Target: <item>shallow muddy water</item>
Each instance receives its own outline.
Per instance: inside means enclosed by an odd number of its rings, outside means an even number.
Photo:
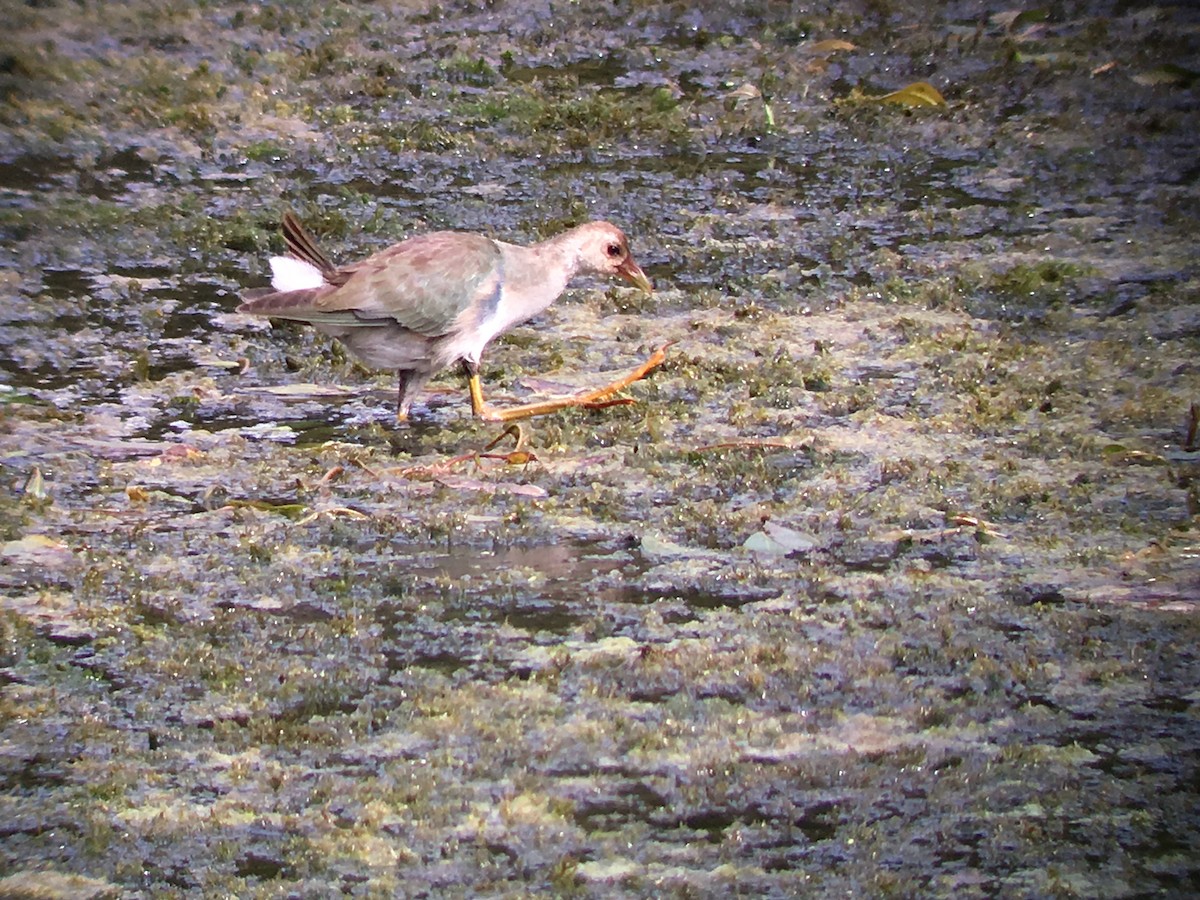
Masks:
[[[624,896],[1194,896],[1199,878],[1198,702],[1200,302],[1196,278],[1198,16],[1188,8],[1093,2],[1006,13],[977,4],[658,4],[16,4],[0,50],[0,895],[17,897]],[[529,243],[592,217],[620,224],[656,293],[580,281],[542,317],[490,345],[481,371],[489,400],[501,406],[604,384],[672,341],[666,364],[625,391],[633,404],[537,418],[514,441],[472,418],[460,372],[439,375],[398,426],[393,374],[367,371],[313,330],[236,315],[241,290],[264,285],[283,209],[295,208],[334,259],[348,262],[419,231],[451,227]],[[913,107],[878,97],[928,81],[946,105]]]

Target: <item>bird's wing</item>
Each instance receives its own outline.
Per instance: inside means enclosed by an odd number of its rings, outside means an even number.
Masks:
[[[431,337],[448,333],[473,309],[481,318],[498,303],[503,279],[502,254],[495,242],[481,235],[452,232],[438,232],[415,237],[384,250],[360,262],[337,269],[335,283],[319,288],[266,295],[243,303],[242,311],[340,327],[364,327],[392,321],[407,329]]]
[[[466,310],[483,308],[497,302],[503,277],[501,250],[493,241],[481,235],[452,232],[438,232],[415,237],[386,249],[363,261],[339,270],[347,279],[337,290],[318,299],[317,307],[326,313],[351,312],[360,319],[392,319],[407,329],[430,336],[445,334]]]

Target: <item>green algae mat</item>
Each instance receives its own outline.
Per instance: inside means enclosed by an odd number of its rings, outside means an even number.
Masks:
[[[8,3],[0,36],[0,897],[1190,897],[1200,891],[1200,286],[1197,261],[1200,16],[1191,8],[1088,1],[1006,12],[976,3],[684,4],[95,2]],[[535,402],[618,379],[668,343],[664,364],[622,394],[630,403],[534,418],[513,433],[472,419],[461,373],[444,371],[396,424],[394,373],[366,370],[312,329],[235,314],[241,291],[266,286],[284,209],[294,209],[334,260],[348,263],[419,232],[457,228],[527,245],[594,217],[619,224],[656,292],[581,280],[543,315],[490,345],[480,374],[496,406]]]

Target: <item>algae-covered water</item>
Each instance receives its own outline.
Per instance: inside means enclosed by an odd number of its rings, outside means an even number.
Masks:
[[[1008,11],[973,2],[728,3],[72,3],[8,3],[0,43],[0,897],[653,896],[1186,897],[1200,892],[1200,534],[1200,290],[1197,279],[1200,14],[1188,7],[1087,1]],[[598,386],[671,342],[664,365],[624,392],[633,404],[540,417],[510,436],[472,418],[461,373],[447,370],[397,425],[393,374],[364,370],[312,330],[236,315],[241,290],[264,285],[284,209],[296,209],[332,257],[348,262],[420,231],[450,227],[528,243],[593,217],[620,224],[656,293],[581,281],[544,315],[489,347],[481,370],[490,402],[506,405]]]

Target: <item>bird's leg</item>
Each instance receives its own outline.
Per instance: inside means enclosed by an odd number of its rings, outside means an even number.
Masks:
[[[404,422],[408,420],[413,398],[424,381],[412,370],[402,370],[397,370],[398,389],[396,418],[398,422]]]
[[[464,359],[463,366],[468,378],[468,385],[471,405],[473,414],[478,417],[488,419],[488,411],[483,396],[479,374],[479,363]]]
[[[658,348],[645,363],[631,373],[598,389],[566,397],[554,398],[530,404],[502,409],[492,409],[485,404],[478,375],[478,364],[463,360],[467,372],[473,413],[486,421],[500,422],[543,415],[571,407],[600,408],[615,405],[624,405],[634,401],[624,398],[611,398],[614,394],[643,378],[665,361],[670,342]]]

